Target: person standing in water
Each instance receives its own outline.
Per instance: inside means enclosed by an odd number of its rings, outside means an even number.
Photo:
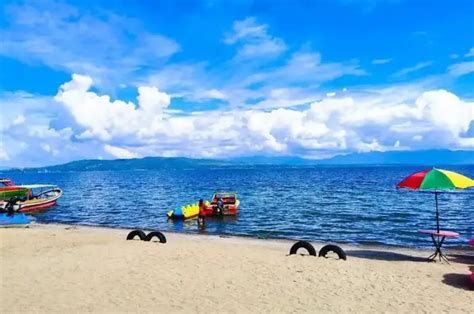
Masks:
[[[199,202],[198,207],[199,205],[198,223],[198,229],[201,230],[205,229],[205,221],[204,219],[205,215],[204,211],[205,205],[203,199],[200,199]]]
[[[224,203],[221,196],[219,196],[217,202],[216,214],[217,216],[221,216],[223,215],[224,207]]]

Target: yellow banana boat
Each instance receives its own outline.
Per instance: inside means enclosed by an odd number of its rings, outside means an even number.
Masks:
[[[174,209],[167,212],[167,217],[171,219],[184,219],[182,220],[193,218],[198,216],[199,212],[199,207],[198,203],[193,203],[195,204],[190,204],[180,207]]]

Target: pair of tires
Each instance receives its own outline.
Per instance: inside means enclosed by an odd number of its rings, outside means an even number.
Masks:
[[[298,241],[291,247],[290,251],[290,255],[296,254],[298,250],[298,249],[302,248],[306,249],[309,255],[322,257],[326,257],[326,256],[329,252],[333,252],[337,255],[339,259],[346,260],[347,258],[346,254],[343,249],[336,245],[331,244],[323,246],[319,252],[318,256],[316,250],[309,242],[305,241]]]
[[[138,229],[131,231],[127,236],[126,240],[133,240],[137,235],[139,239],[145,241],[151,241],[155,236],[159,241],[161,243],[165,243],[167,242],[166,238],[163,233],[162,233],[158,231],[153,231],[147,234],[144,231]]]

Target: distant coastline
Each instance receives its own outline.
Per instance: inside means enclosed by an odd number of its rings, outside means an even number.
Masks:
[[[99,159],[74,161],[63,164],[41,167],[19,168],[11,168],[1,167],[0,171],[28,171],[49,172],[72,171],[106,171],[133,170],[180,169],[190,169],[216,167],[265,166],[322,166],[326,167],[337,166],[393,166],[410,165],[429,166],[452,165],[474,165],[474,151],[465,150],[461,151],[445,150],[424,150],[422,151],[402,151],[355,153],[340,155],[325,159],[308,159],[290,156],[254,156],[223,159],[197,159],[182,157],[150,157],[127,159],[99,160]]]

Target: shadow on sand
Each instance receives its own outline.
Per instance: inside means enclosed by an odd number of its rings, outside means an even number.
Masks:
[[[462,254],[448,254],[448,257],[451,262],[459,263],[463,264],[474,265],[474,255]]]
[[[474,285],[470,280],[469,276],[468,274],[448,273],[450,274],[446,274],[443,276],[443,280],[442,282],[453,287],[455,287],[461,289],[470,291],[474,291]]]
[[[349,250],[345,252],[349,256],[360,258],[375,260],[392,261],[406,261],[423,262],[427,262],[427,259],[424,257],[413,256],[400,253],[387,251],[369,250]]]

